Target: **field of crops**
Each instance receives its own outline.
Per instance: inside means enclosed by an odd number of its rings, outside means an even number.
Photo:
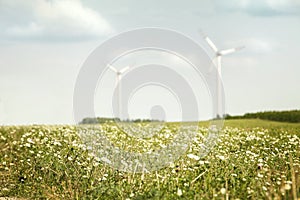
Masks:
[[[213,150],[204,158],[199,157],[201,150],[200,142],[207,130],[207,123],[201,123],[196,135],[187,151],[177,160],[160,170],[147,173],[133,173],[116,170],[90,152],[78,135],[78,127],[72,126],[8,126],[0,127],[0,197],[14,197],[24,199],[170,199],[292,199],[300,200],[300,125],[253,120],[228,120]],[[122,132],[114,124],[103,124],[100,128],[115,145],[130,151],[148,151],[152,148],[164,148],[174,137],[177,124],[166,124],[159,134],[143,141],[136,141],[131,137]]]

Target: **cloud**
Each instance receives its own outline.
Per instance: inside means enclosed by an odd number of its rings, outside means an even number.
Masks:
[[[274,48],[275,50],[275,45],[263,40],[253,38],[249,38],[244,41],[244,45],[248,48],[246,49],[255,53],[270,53]]]
[[[98,13],[90,8],[84,6],[80,0],[54,0],[50,1],[44,0],[31,0],[27,1],[17,0],[12,1],[10,0],[2,0],[0,3],[0,25],[1,23],[0,29],[3,29],[2,33],[5,37],[10,38],[33,39],[75,39],[85,39],[108,34],[113,32],[112,28],[108,22]]]
[[[265,16],[286,15],[291,15],[300,14],[300,1],[298,0],[230,0],[226,1],[222,0],[214,0],[214,2],[215,6],[218,11],[229,12],[243,12],[251,15],[258,16]]]

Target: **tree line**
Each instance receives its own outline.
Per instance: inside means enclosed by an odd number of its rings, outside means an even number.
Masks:
[[[82,119],[82,121],[78,123],[81,124],[97,124],[101,123],[118,122],[133,122],[137,123],[142,122],[159,122],[159,120],[151,119],[128,119],[122,120],[119,118],[113,118],[97,117],[93,118],[89,117]]]
[[[275,121],[284,122],[299,123],[300,121],[300,110],[291,110],[287,111],[268,111],[252,113],[247,113],[241,116],[235,116],[225,115],[225,119],[259,119]]]

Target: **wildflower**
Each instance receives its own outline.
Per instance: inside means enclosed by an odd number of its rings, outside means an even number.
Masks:
[[[33,144],[34,144],[34,142],[31,138],[27,138],[27,142]]]
[[[284,189],[286,190],[290,190],[291,189],[291,185],[289,184],[285,184]]]
[[[175,166],[175,165],[172,161],[170,164],[170,168],[174,168]]]
[[[60,146],[62,146],[60,142],[58,141],[54,141],[53,145]]]
[[[100,163],[98,162],[94,162],[93,165],[95,167],[99,166]]]
[[[222,192],[220,193],[224,195],[226,193],[226,189],[225,188],[221,188],[220,192]]]
[[[182,196],[182,194],[183,194],[181,189],[179,188],[178,187],[177,194],[178,196]]]
[[[218,156],[219,159],[223,161],[225,160],[225,157],[223,156]]]
[[[203,161],[199,161],[200,166],[201,165],[204,165],[206,163]]]
[[[31,147],[31,144],[29,143],[25,143],[24,147],[25,146],[29,148]]]
[[[279,181],[275,182],[278,184],[276,185],[281,185],[281,182]]]
[[[187,157],[190,157],[188,158],[193,159],[198,161],[200,158],[199,156],[192,154],[188,154]]]
[[[259,172],[257,176],[260,178],[262,178],[265,177],[261,174]]]
[[[264,186],[262,186],[262,189],[265,191],[269,190]]]
[[[102,157],[101,160],[106,163],[111,164],[111,162],[108,158],[104,157]]]
[[[292,184],[292,181],[285,181],[285,183],[290,184]]]

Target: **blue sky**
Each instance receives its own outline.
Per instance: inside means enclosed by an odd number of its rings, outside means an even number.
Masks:
[[[283,110],[300,108],[300,61],[298,55],[300,51],[300,2],[296,0],[224,0],[156,1],[121,0],[123,1],[95,0],[51,0],[0,0],[0,124],[26,124],[39,123],[54,124],[74,123],[73,114],[73,92],[76,78],[83,63],[90,53],[104,41],[121,32],[140,27],[159,27],[172,29],[187,35],[192,38],[205,48],[208,54],[213,58],[213,53],[198,33],[200,29],[205,31],[220,49],[246,45],[245,49],[235,54],[229,55],[223,58],[223,80],[226,98],[226,112],[232,114],[240,114],[264,110]],[[144,113],[149,113],[142,104],[142,100],[147,100],[149,94],[154,88],[150,88],[145,95],[137,94],[135,106],[130,106],[134,117],[148,117]],[[200,119],[210,118],[209,103],[205,100],[202,106],[203,114]],[[170,120],[177,120],[178,114],[171,106],[166,114]],[[109,115],[108,111],[103,107],[96,105],[97,115]],[[113,89],[113,83],[106,85],[104,90],[109,91]],[[114,74],[107,74],[107,80],[114,80]],[[151,105],[151,100],[146,102]],[[191,76],[186,70],[187,76]]]

